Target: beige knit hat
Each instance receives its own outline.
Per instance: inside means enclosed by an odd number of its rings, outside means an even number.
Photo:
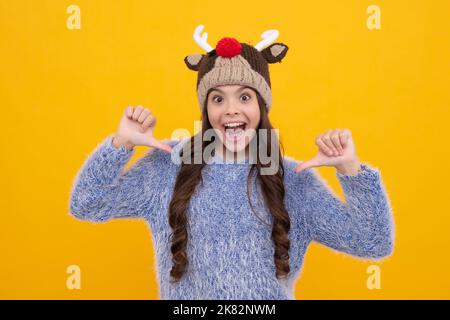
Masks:
[[[270,63],[281,62],[287,52],[288,48],[284,43],[277,43],[271,44],[278,36],[279,32],[276,30],[271,30],[265,31],[262,35],[263,40],[254,46],[244,43],[240,43],[236,39],[228,37],[222,38],[213,49],[207,42],[207,32],[200,36],[204,26],[200,25],[194,30],[194,39],[208,54],[194,54],[186,56],[184,60],[188,68],[198,72],[197,85],[197,91],[198,101],[201,109],[203,108],[206,99],[206,95],[209,89],[221,85],[231,85],[236,84],[249,86],[257,90],[264,100],[268,111],[269,111],[272,104],[271,86],[268,65]]]

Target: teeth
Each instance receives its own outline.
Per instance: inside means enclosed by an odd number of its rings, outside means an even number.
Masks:
[[[232,123],[228,123],[223,125],[228,128],[232,127],[236,127],[246,124],[243,122],[234,122]]]

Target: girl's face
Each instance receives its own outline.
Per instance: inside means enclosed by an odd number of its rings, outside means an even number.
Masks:
[[[216,87],[209,94],[207,102],[207,110],[209,122],[218,135],[222,143],[227,150],[233,152],[240,152],[246,149],[250,141],[255,134],[260,120],[260,111],[256,93],[253,88],[239,85],[225,85]]]

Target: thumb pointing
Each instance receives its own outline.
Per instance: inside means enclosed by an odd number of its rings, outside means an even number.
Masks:
[[[171,153],[172,151],[172,147],[168,144],[163,143],[158,140],[154,138],[152,138],[151,141],[151,146],[155,147],[156,148],[160,149],[166,152]]]
[[[295,172],[298,173],[308,168],[316,166],[316,163],[315,159],[310,159],[312,160],[308,160],[301,163],[295,168]]]

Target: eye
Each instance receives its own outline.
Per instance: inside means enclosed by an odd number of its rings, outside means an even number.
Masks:
[[[215,102],[218,102],[219,103],[223,100],[221,96],[219,96],[215,95],[217,96],[213,96],[212,100]],[[217,98],[221,99],[219,101],[215,99]]]
[[[241,99],[243,97],[247,97],[247,98],[243,100],[246,101],[247,101],[251,99],[251,96],[248,94],[245,94],[241,95]]]

